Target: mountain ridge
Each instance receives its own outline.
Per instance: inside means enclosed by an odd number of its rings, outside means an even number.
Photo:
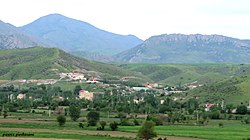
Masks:
[[[25,48],[39,46],[41,45],[46,46],[46,44],[31,36],[19,30],[14,26],[8,23],[6,23],[0,20],[0,49],[4,49],[21,48]]]
[[[234,38],[224,36],[220,35],[209,35],[193,34],[189,35],[181,34],[162,34],[164,35],[153,36],[146,40],[141,44],[129,50],[123,52],[114,56],[114,60],[115,59],[121,62],[138,63],[211,63],[224,62],[222,63],[234,62],[238,63],[243,62],[250,62],[250,45],[249,40],[242,40]]]

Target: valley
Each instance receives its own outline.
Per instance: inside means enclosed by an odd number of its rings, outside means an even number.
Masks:
[[[73,139],[136,140],[140,139],[179,140],[250,140],[250,40],[215,34],[186,34],[176,33],[155,35],[143,40],[131,34],[119,34],[99,28],[87,22],[55,13],[31,20],[32,22],[16,26],[0,21],[0,139],[15,139],[19,140],[26,139],[34,140],[41,139]],[[143,25],[151,21],[151,19],[136,28],[146,34],[147,30]],[[131,20],[128,25],[136,24],[139,20]],[[133,6],[127,9],[125,13],[133,9]],[[92,20],[97,17],[93,16]],[[107,25],[112,22],[108,21]]]

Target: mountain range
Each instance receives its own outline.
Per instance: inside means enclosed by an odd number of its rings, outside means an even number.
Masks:
[[[121,53],[116,55],[114,58],[116,61],[134,63],[216,63],[221,62],[226,63],[230,62],[237,63],[250,62],[250,40],[242,40],[234,38],[224,36],[220,35],[209,35],[193,34],[189,35],[179,34],[162,34],[164,35],[154,36],[148,39],[141,44],[133,48]]]
[[[218,35],[209,35],[193,34],[189,35],[179,34],[166,34],[153,36],[143,42],[142,40],[132,35],[121,35],[102,30],[86,22],[74,19],[58,14],[51,14],[40,18],[31,23],[21,27],[16,27],[10,24],[0,21],[0,49],[26,48],[38,46],[49,47],[56,47],[76,56],[99,61],[110,62],[133,63],[246,63],[250,62],[250,40],[242,40],[235,38]]]

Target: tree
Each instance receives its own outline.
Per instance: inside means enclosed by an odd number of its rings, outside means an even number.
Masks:
[[[101,121],[99,122],[100,124],[103,131],[106,125],[106,122],[105,121]]]
[[[145,121],[143,125],[139,130],[138,135],[139,138],[148,140],[152,138],[157,136],[156,132],[154,132],[154,126],[155,126],[154,122],[150,121]]]
[[[74,93],[77,97],[79,94],[80,89],[81,91],[81,86],[80,85],[76,85],[74,89]]]
[[[80,112],[81,108],[80,107],[74,104],[71,104],[69,107],[69,114],[72,120],[75,121],[80,117],[80,116],[81,110]]]
[[[242,106],[237,107],[236,112],[238,114],[243,114],[241,115],[247,114],[247,107],[244,105],[240,105]]]
[[[114,131],[118,129],[118,123],[114,121],[113,123],[110,123],[110,127],[112,131]]]
[[[63,126],[64,125],[66,121],[66,117],[62,115],[60,115],[57,117],[57,121],[59,124],[59,126]]]
[[[96,125],[100,118],[100,116],[99,112],[94,111],[90,111],[87,115],[88,124],[91,126],[96,126]]]
[[[3,112],[3,116],[5,119],[8,115],[7,111],[5,109]]]

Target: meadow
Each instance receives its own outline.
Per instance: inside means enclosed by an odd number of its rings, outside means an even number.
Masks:
[[[93,126],[89,127],[86,126],[87,122],[83,121],[85,117],[80,118],[78,122],[72,122],[68,116],[65,126],[59,127],[56,121],[56,116],[52,115],[51,117],[30,113],[14,113],[6,119],[0,118],[0,135],[8,133],[17,133],[19,132],[34,133],[34,136],[31,138],[52,138],[75,139],[110,139],[114,140],[119,139],[135,139],[140,126],[118,126],[118,131],[112,131],[107,124],[104,131],[96,131],[97,126]],[[224,140],[241,140],[250,138],[250,124],[243,124],[238,120],[210,120],[208,124],[204,126],[186,125],[173,125],[155,126],[155,130],[159,137],[166,137],[170,139],[182,138],[183,139],[187,138],[192,139]],[[115,118],[111,118],[108,120],[104,116],[99,120],[104,120],[108,122],[119,121],[119,119]],[[85,127],[83,128],[78,127],[79,122],[85,123]],[[221,126],[218,124],[224,124]],[[143,120],[141,118],[141,123]]]

